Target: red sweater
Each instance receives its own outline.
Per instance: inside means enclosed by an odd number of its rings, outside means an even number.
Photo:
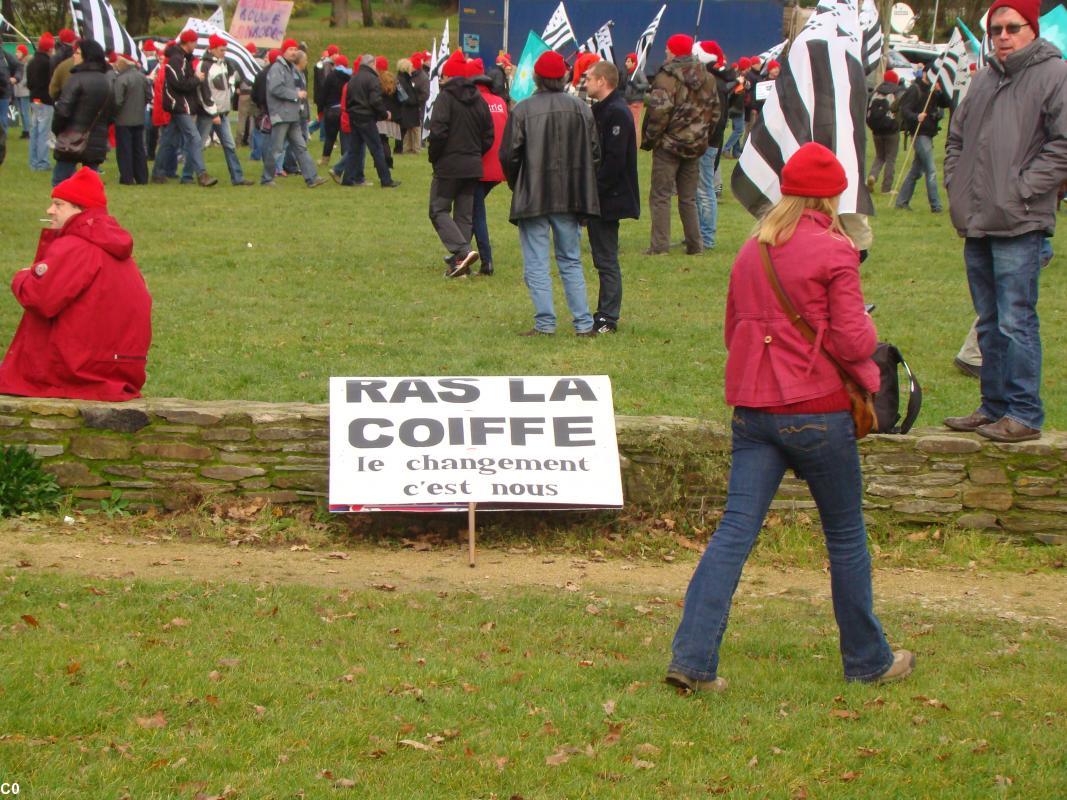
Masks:
[[[834,396],[836,405],[843,385],[835,366],[820,351],[820,345],[833,353],[857,382],[873,392],[879,385],[879,370],[871,359],[877,344],[876,329],[865,309],[860,282],[858,252],[846,240],[830,232],[830,218],[816,211],[806,211],[788,243],[770,248],[772,261],[787,295],[817,333],[816,345],[809,343],[785,315],[764,272],[758,245],[755,238],[746,241],[733,264],[727,300],[724,335],[728,353],[725,375],[726,400],[732,407],[775,408]]]
[[[480,179],[484,182],[500,183],[505,179],[502,166],[499,159],[499,150],[508,116],[507,104],[499,97],[493,94],[487,85],[475,84],[489,108],[494,128],[494,138],[492,146],[482,157],[483,177]]]

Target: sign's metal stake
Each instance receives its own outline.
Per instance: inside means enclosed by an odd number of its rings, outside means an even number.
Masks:
[[[468,549],[469,567],[472,568],[476,567],[475,560],[476,534],[475,522],[476,512],[476,503],[470,503],[468,506]]]

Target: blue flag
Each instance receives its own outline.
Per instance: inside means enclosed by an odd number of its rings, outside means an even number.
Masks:
[[[1057,6],[1039,18],[1041,36],[1058,48],[1063,55],[1067,55],[1067,9],[1062,4]]]
[[[511,98],[516,102],[520,102],[535,92],[534,75],[534,65],[538,58],[545,52],[552,50],[549,45],[532,31],[530,31],[524,48],[516,68],[515,76],[512,82],[510,93]]]

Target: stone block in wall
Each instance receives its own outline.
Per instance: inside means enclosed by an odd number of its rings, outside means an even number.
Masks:
[[[928,499],[909,499],[896,501],[892,506],[893,511],[910,515],[921,514],[940,514],[956,512],[962,510],[962,505],[957,502],[947,502]]]
[[[871,478],[866,484],[866,493],[878,497],[892,498],[897,497],[908,497],[914,495],[914,489],[909,486],[888,484]]]
[[[1016,493],[1026,496],[1053,496],[1058,493],[1060,480],[1054,477],[1024,475],[1017,478],[1014,483]]]
[[[72,402],[64,400],[44,399],[29,399],[25,401],[27,409],[32,413],[39,416],[60,415],[75,418],[80,416],[80,409]]]
[[[66,417],[43,417],[30,419],[29,424],[31,428],[43,430],[69,430],[82,427],[82,421]]]
[[[23,418],[15,416],[0,415],[0,427],[20,427],[23,423]]]
[[[273,441],[296,440],[314,438],[320,435],[318,431],[305,428],[295,427],[263,427],[255,429],[254,434],[255,438],[267,441]]]
[[[916,496],[921,498],[940,499],[959,499],[960,491],[959,487],[944,486],[940,487],[934,486],[916,490]]]
[[[136,446],[136,451],[142,455],[168,459],[203,461],[212,457],[213,453],[211,448],[202,446],[179,443],[143,443]]]
[[[84,463],[77,461],[62,461],[60,462],[50,462],[44,465],[44,469],[54,474],[59,485],[66,488],[77,487],[89,487],[101,485],[107,482],[103,477],[90,470]]]
[[[781,510],[792,511],[817,509],[817,505],[814,500],[776,499],[770,505],[771,510]]]
[[[993,514],[978,512],[970,512],[959,515],[954,522],[961,527],[976,530],[1000,529],[1000,525],[997,517]]]
[[[131,455],[131,445],[129,441],[117,437],[89,435],[76,435],[71,437],[70,446],[71,453],[80,457],[97,460],[119,460],[127,458]]]
[[[1067,520],[1061,515],[1043,514],[1032,512],[1012,512],[999,516],[1000,522],[1006,530],[1019,533],[1038,533],[1042,532],[1055,533],[1062,533],[1067,531]]]
[[[921,437],[916,444],[918,451],[926,453],[949,454],[966,454],[978,452],[982,449],[982,443],[974,439],[951,435],[930,435]]]
[[[219,466],[211,466],[205,467],[200,470],[200,474],[205,477],[217,480],[228,481],[238,481],[247,478],[265,475],[266,471],[262,468],[256,467],[229,465],[221,465]]]
[[[328,483],[328,475],[322,473],[302,472],[300,473],[276,473],[272,483],[275,487],[283,489],[300,489],[314,491],[325,491]]]
[[[922,467],[930,460],[923,454],[913,452],[899,451],[891,453],[876,453],[863,456],[863,464],[880,467]]]
[[[1010,489],[1006,488],[980,487],[973,487],[963,491],[963,504],[968,508],[979,508],[1000,511],[1007,511],[1013,506],[1013,495]]]
[[[188,470],[168,470],[146,469],[144,474],[146,478],[166,483],[170,483],[190,480],[196,478],[196,473]]]
[[[113,488],[125,490],[136,489],[151,489],[156,488],[156,484],[150,481],[124,480],[111,480],[109,485]],[[127,495],[124,490],[124,497]]]
[[[133,479],[141,478],[143,475],[143,471],[142,467],[135,465],[108,465],[103,467],[103,472],[105,473]]]
[[[1005,484],[1010,483],[1005,469],[1002,465],[984,464],[980,463],[971,465],[967,468],[968,476],[972,483],[982,485],[987,485]]]
[[[1000,450],[1007,453],[1015,453],[1031,455],[1046,456],[1057,455],[1056,450],[1051,443],[1040,440],[1036,440],[1014,443],[1004,443],[996,442],[995,446]]]
[[[219,413],[190,409],[176,408],[174,409],[154,409],[156,414],[169,422],[197,426],[210,426],[215,425],[222,421],[223,415]]]
[[[112,489],[77,489],[71,492],[75,498],[86,500],[92,500],[96,501],[108,499],[112,496]]]
[[[27,450],[40,458],[45,458],[58,456],[63,454],[65,449],[63,445],[57,444],[31,444],[26,446]]]
[[[201,438],[205,441],[249,441],[252,437],[252,432],[250,428],[234,427],[226,427],[222,428],[209,428],[201,431]]]
[[[92,406],[82,406],[81,415],[87,428],[105,430],[121,433],[135,433],[150,424],[150,418],[142,409],[128,407]]]
[[[958,473],[962,473],[966,471],[966,465],[958,462],[940,461],[932,461],[929,466],[931,470]]]
[[[57,437],[56,432],[30,429],[28,428],[0,428],[0,443],[7,445],[18,444],[39,443],[54,444]]]
[[[219,457],[220,461],[229,464],[246,464],[269,465],[280,463],[280,457],[253,451],[254,452],[220,452]]]
[[[268,489],[271,485],[270,479],[266,477],[255,477],[239,481],[239,485],[242,489],[257,490],[261,490]]]
[[[1018,499],[1015,504],[1018,508],[1031,510],[1064,513],[1067,512],[1067,499]],[[1067,520],[1064,525],[1067,526]]]

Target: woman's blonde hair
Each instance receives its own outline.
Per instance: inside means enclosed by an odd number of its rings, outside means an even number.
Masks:
[[[413,71],[413,65],[410,59],[403,58],[398,61],[397,66],[398,72],[402,72],[406,73],[410,75]]]
[[[770,208],[756,224],[753,234],[759,242],[772,246],[784,244],[792,237],[804,211],[809,209],[820,212],[831,218],[831,224],[829,230],[831,234],[840,236],[851,244],[851,240],[845,232],[837,211],[839,196],[830,198],[822,198],[791,196],[784,196],[779,202]]]

